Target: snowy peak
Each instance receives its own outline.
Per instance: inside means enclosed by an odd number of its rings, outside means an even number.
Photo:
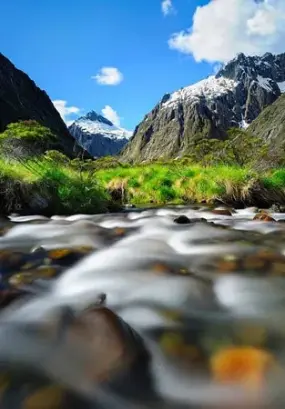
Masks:
[[[87,133],[94,136],[98,134],[103,134],[106,138],[115,139],[128,139],[132,133],[120,127],[115,126],[111,121],[101,115],[98,114],[94,111],[90,111],[90,112],[76,120],[71,126],[72,129],[75,126],[81,128],[83,132]]]
[[[85,115],[79,118],[69,127],[69,131],[82,147],[83,146],[92,156],[97,157],[117,154],[128,141],[132,134],[131,132],[119,127],[115,126],[111,121],[94,111],[91,111]]]
[[[133,160],[146,160],[164,157],[175,157],[189,151],[198,137],[224,139],[227,135],[227,130],[234,127],[247,128],[266,107],[270,105],[280,97],[281,93],[285,93],[285,53],[277,55],[267,53],[262,56],[250,56],[240,53],[235,58],[224,65],[216,74],[194,84],[164,95],[160,101],[136,128],[132,138],[122,153],[122,157]]]
[[[84,116],[79,118],[77,121],[91,121],[105,123],[106,125],[113,126],[112,122],[110,121],[106,118],[99,114],[98,114],[93,110],[92,110]]]
[[[210,104],[216,99],[220,99],[231,93],[237,93],[239,100],[249,89],[253,89],[261,88],[259,95],[264,91],[279,96],[285,89],[285,54],[275,55],[268,53],[261,57],[256,56],[248,57],[241,52],[237,57],[230,61],[221,68],[215,76],[213,75],[197,83],[180,89],[171,94],[165,94],[160,103],[162,108],[172,108],[178,104],[187,101],[190,103],[197,103],[202,101],[206,101]]]
[[[207,77],[208,78],[190,86],[181,89],[177,91],[172,94],[168,94],[168,97],[164,96],[162,103],[163,107],[172,107],[176,104],[181,101],[191,100],[193,102],[199,102],[200,99],[204,99],[209,101],[213,99],[228,93],[229,91],[233,91],[237,84],[234,80],[222,77],[218,78],[214,76]]]
[[[285,53],[274,55],[270,53],[267,53],[260,57],[258,56],[246,56],[242,53],[237,55],[237,57],[230,61],[221,68],[216,75],[216,78],[223,77],[229,78],[237,81],[241,81],[248,77],[257,78],[257,76],[265,78],[269,78],[277,83],[285,81]]]

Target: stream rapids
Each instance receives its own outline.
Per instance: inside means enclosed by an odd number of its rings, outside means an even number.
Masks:
[[[0,269],[1,277],[0,306],[0,408],[5,409],[78,409],[211,408],[220,409],[283,408],[285,403],[285,326],[285,220],[285,214],[277,213],[258,219],[256,208],[235,209],[178,206],[155,209],[129,209],[121,213],[111,214],[60,216],[10,216],[8,220],[0,219]]]

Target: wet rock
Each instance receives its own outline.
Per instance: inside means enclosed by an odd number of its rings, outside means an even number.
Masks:
[[[258,254],[252,254],[254,255],[250,255],[244,258],[243,265],[243,269],[248,270],[261,270],[265,268],[266,267],[266,263],[264,259],[260,258]]]
[[[2,288],[1,290],[0,288],[0,310],[3,308],[7,307],[9,305],[13,302],[20,298],[20,297],[24,295],[24,293],[13,289],[6,289]]]
[[[191,220],[185,215],[182,215],[178,216],[178,217],[174,219],[174,222],[178,224],[190,224],[191,222]]]
[[[285,205],[277,204],[273,204],[269,210],[269,212],[274,213],[285,213]]]
[[[262,212],[257,213],[253,219],[254,220],[258,221],[271,222],[276,222],[276,220],[271,216],[270,215],[270,214],[264,211],[260,211]]]
[[[216,208],[212,210],[212,213],[217,215],[226,216],[232,216],[232,211],[227,208],[219,207],[220,208]]]
[[[272,369],[276,364],[275,358],[267,351],[252,347],[241,347],[235,348],[231,347],[220,351],[213,356],[211,360],[211,367],[214,378],[219,382],[226,383],[239,384],[247,389],[254,390],[254,389],[258,390],[264,386],[266,378]]]
[[[234,272],[239,270],[240,266],[239,260],[236,256],[232,255],[227,255],[229,256],[226,256],[217,261],[215,264],[217,271],[218,272],[223,273],[230,272]]]
[[[133,204],[125,204],[124,207],[126,209],[132,209],[137,207]]]
[[[66,342],[81,339],[84,346],[84,353],[87,358],[84,363],[84,374],[86,381],[96,384],[107,385],[123,394],[137,398],[142,395],[152,394],[151,379],[149,370],[150,360],[150,356],[141,337],[125,322],[109,309],[105,307],[100,307],[96,304],[95,306],[91,306],[73,319],[69,317],[69,324],[63,332],[59,342]],[[65,326],[64,321],[60,324]]]
[[[56,273],[57,273],[57,269],[50,267],[43,267],[36,270],[24,271],[21,272],[13,275],[9,278],[9,284],[13,287],[17,288],[21,288],[22,286],[30,284],[39,279],[47,279],[55,277]]]
[[[17,252],[13,252],[8,250],[2,250],[4,251],[0,251],[0,272],[2,273],[7,270],[10,270],[20,268],[26,261],[26,257],[25,257],[24,253]]]

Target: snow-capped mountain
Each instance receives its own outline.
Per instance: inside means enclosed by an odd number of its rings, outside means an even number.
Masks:
[[[132,133],[122,128],[116,126],[110,121],[101,115],[97,114],[95,111],[91,111],[85,116],[81,117],[74,122],[72,124],[69,128],[71,134],[82,147],[86,150],[94,157],[98,157],[117,154],[124,146],[128,141],[132,134]]]
[[[181,89],[170,94],[166,94],[156,106],[137,127],[132,138],[122,152],[122,158],[133,160],[155,159],[161,157],[174,157],[189,152],[196,139],[202,138],[216,138],[221,139],[226,137],[226,131],[232,127],[246,128],[260,113],[265,107],[273,103],[285,90],[285,54],[275,55],[268,53],[261,57],[247,57],[242,53],[221,68],[216,75],[211,76],[197,83]]]

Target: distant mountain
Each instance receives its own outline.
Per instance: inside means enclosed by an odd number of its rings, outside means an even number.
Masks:
[[[275,55],[268,53],[261,57],[247,57],[242,53],[221,68],[218,73],[193,85],[183,88],[171,94],[166,94],[150,113],[146,115],[142,122],[138,125],[131,140],[122,151],[121,158],[127,160],[140,160],[175,157],[187,153],[198,138],[215,138],[222,139],[226,137],[226,131],[232,127],[247,128],[252,121],[269,105],[273,103],[285,90],[285,54]]]
[[[85,116],[79,118],[69,127],[69,131],[79,144],[81,146],[86,150],[94,157],[100,157],[110,155],[116,155],[125,145],[129,140],[132,133],[122,128],[116,126],[109,120],[93,111],[91,111]]]
[[[0,132],[4,131],[8,124],[22,120],[35,120],[41,124],[51,129],[58,139],[58,144],[53,147],[62,151],[66,154],[72,157],[82,151],[71,136],[65,124],[48,96],[46,92],[37,87],[35,83],[30,79],[28,75],[15,67],[4,55],[0,53]]]
[[[284,148],[285,140],[285,94],[277,99],[274,103],[263,110],[256,120],[254,120],[248,129],[249,132],[254,135],[262,138],[268,142],[276,148],[283,146]]]

